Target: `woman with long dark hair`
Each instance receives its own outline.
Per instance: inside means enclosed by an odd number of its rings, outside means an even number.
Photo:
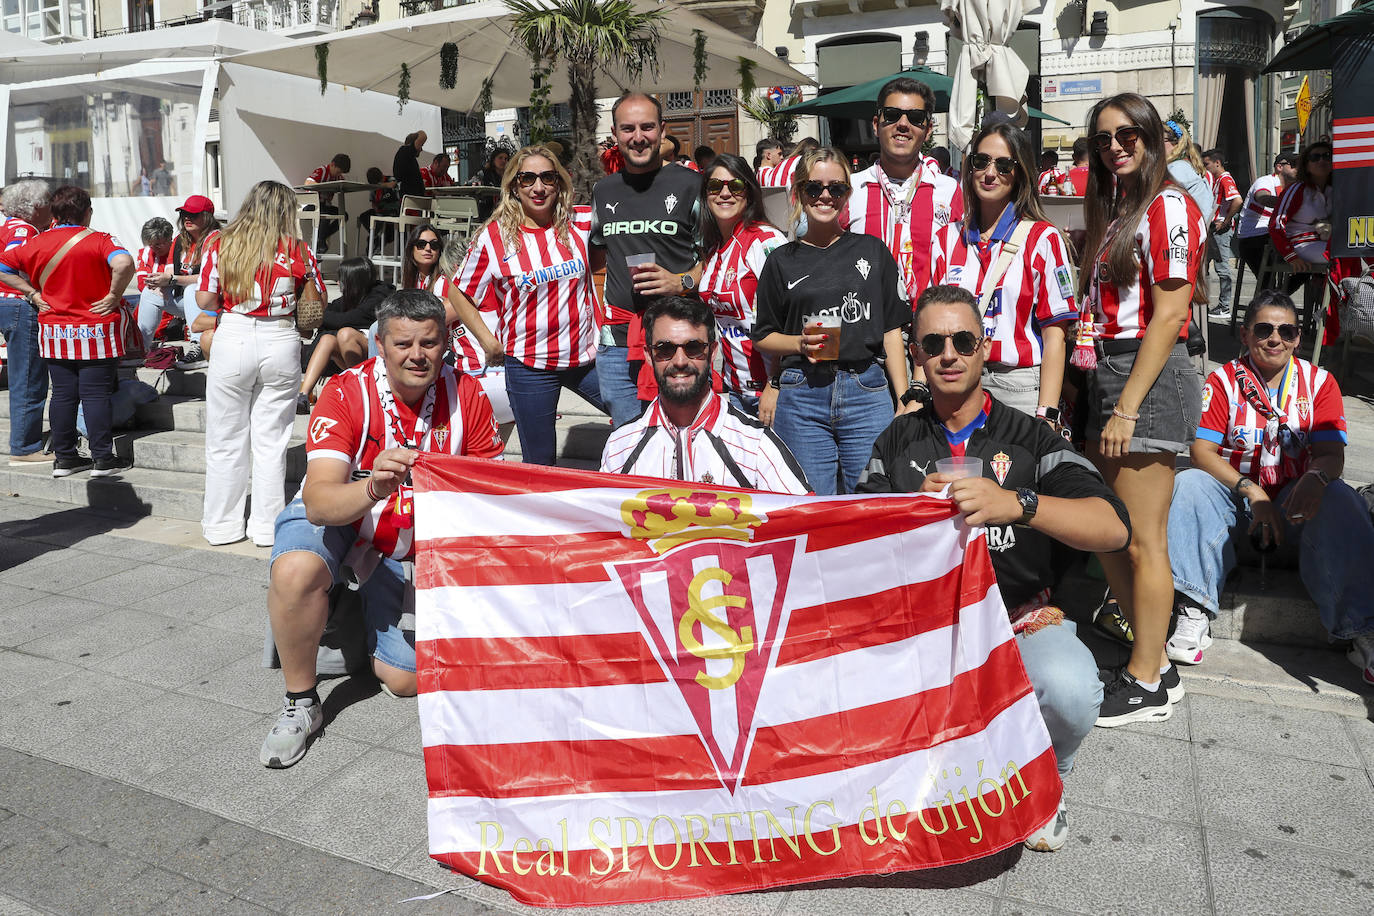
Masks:
[[[1300,152],[1297,179],[1287,189],[1277,204],[1269,229],[1270,238],[1279,254],[1293,267],[1295,273],[1325,270],[1328,263],[1327,249],[1330,232],[1333,163],[1331,143],[1319,141],[1308,145]],[[1290,290],[1300,285],[1301,279],[1295,279]]]
[[[931,257],[931,285],[950,284],[969,290],[979,302],[984,334],[992,342],[984,368],[983,384],[1000,402],[1047,420],[1058,429],[1060,397],[1067,359],[1067,330],[1079,316],[1073,290],[1069,245],[1043,212],[1037,192],[1037,176],[1030,137],[1023,131],[1005,122],[984,127],[973,139],[961,178],[965,214],[961,222],[944,225],[936,234]]]
[[[771,426],[778,390],[769,386],[769,363],[750,337],[755,318],[755,299],[759,275],[770,252],[786,243],[786,235],[765,219],[761,187],[747,163],[740,157],[724,152],[716,157],[703,183],[700,210],[706,216],[701,222],[703,271],[698,295],[711,306],[716,318],[723,358],[722,372],[725,389],[733,405]]]
[[[1076,361],[1088,368],[1088,454],[1129,510],[1133,529],[1128,551],[1099,555],[1113,594],[1135,631],[1130,660],[1105,688],[1098,726],[1115,726],[1142,720],[1164,720],[1171,716],[1171,699],[1183,696],[1177,673],[1164,653],[1173,605],[1173,582],[1168,557],[1167,527],[1176,456],[1190,449],[1201,411],[1201,380],[1185,348],[1187,323],[1193,298],[1207,302],[1201,267],[1207,236],[1206,220],[1194,201],[1169,178],[1162,121],[1152,103],[1135,93],[1125,93],[1103,100],[1093,107],[1086,124],[1093,147],[1085,199],[1086,241],[1080,293],[1091,306],[1091,334],[1080,331]],[[1096,336],[1096,350],[1089,349],[1089,336]]]
[[[351,258],[340,262],[338,277],[339,295],[323,312],[319,335],[312,349],[297,398],[297,414],[309,414],[312,390],[332,362],[339,369],[351,368],[366,359],[368,354],[367,328],[376,320],[376,309],[395,287],[379,280],[375,266],[367,258]]]
[[[444,248],[444,242],[436,229],[427,223],[415,229],[407,242],[402,261],[401,289],[417,288],[432,291],[436,280],[441,275],[437,268]]]

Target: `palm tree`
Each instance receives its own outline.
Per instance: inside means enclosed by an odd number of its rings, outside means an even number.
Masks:
[[[567,63],[570,92],[572,158],[570,170],[578,198],[589,201],[592,186],[602,173],[597,155],[597,71],[608,73],[614,68],[633,80],[647,69],[652,71],[657,64],[658,23],[666,14],[662,9],[638,11],[633,0],[503,0],[514,15],[513,34],[535,58],[549,68],[559,57]]]

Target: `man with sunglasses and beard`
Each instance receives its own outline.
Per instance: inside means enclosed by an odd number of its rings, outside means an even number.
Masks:
[[[1050,602],[1058,581],[1054,541],[1083,552],[1124,550],[1130,538],[1130,522],[1123,504],[1106,485],[1097,471],[1046,424],[996,401],[982,388],[981,375],[991,344],[982,334],[982,319],[972,294],[956,286],[940,285],[924,290],[915,303],[914,335],[933,399],[927,410],[899,415],[876,441],[873,456],[858,485],[859,493],[947,492],[966,525],[984,527],[998,586],[1057,758],[1061,778],[1070,773],[1078,746],[1094,726],[1103,692],[1093,655],[1076,637],[1075,624]],[[1068,836],[1066,809],[1062,799],[1056,816],[1024,841],[1031,850],[1054,851],[1062,847]],[[982,475],[969,477],[941,474],[935,469],[938,459],[964,456],[982,458]]]
[[[880,157],[876,164],[852,176],[853,189],[842,222],[849,231],[873,235],[883,240],[897,262],[903,282],[900,286],[905,296],[912,301],[929,283],[931,240],[940,228],[963,217],[963,203],[958,181],[941,173],[923,159],[921,148],[933,127],[935,96],[930,86],[906,76],[888,81],[878,93],[877,108],[872,124],[879,143]]]
[[[659,393],[640,418],[616,429],[608,440],[602,456],[601,471],[796,494],[812,492],[803,470],[781,439],[770,428],[731,405],[728,398],[711,390],[711,368],[718,345],[713,309],[701,300],[682,297],[666,297],[656,300],[644,314],[646,352],[651,360]]]

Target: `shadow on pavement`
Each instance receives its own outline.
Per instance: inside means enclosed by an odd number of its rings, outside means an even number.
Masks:
[[[51,552],[77,546],[86,539],[130,527],[143,517],[149,514],[147,505],[140,503],[145,511],[131,513],[125,503],[118,516],[104,514],[89,507],[74,507],[57,511],[31,519],[0,522],[0,539],[9,539],[0,555],[0,572],[9,569]],[[111,488],[110,483],[104,483],[101,488]],[[127,487],[131,495],[133,487]]]

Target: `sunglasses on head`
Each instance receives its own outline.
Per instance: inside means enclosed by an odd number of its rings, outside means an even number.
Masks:
[[[538,180],[547,186],[554,186],[560,184],[560,178],[556,171],[548,170],[542,172],[520,171],[515,176],[516,181],[521,188],[529,188]]]
[[[1299,335],[1299,329],[1295,324],[1286,323],[1277,325],[1267,322],[1256,322],[1251,329],[1251,332],[1257,340],[1266,340],[1277,330],[1281,339],[1285,342],[1295,341]]]
[[[956,353],[965,356],[972,356],[984,339],[968,331],[960,331],[952,334],[942,334],[934,333],[925,335],[919,339],[920,348],[929,356],[939,356],[944,352],[946,340],[952,340]]]
[[[669,361],[674,358],[680,347],[689,359],[701,359],[705,357],[708,351],[709,345],[706,341],[698,340],[691,340],[680,344],[664,341],[656,342],[651,349],[654,360],[661,362]]]
[[[819,181],[807,181],[802,186],[803,193],[811,200],[818,200],[827,190],[832,198],[838,200],[847,197],[851,190],[850,184],[839,181],[833,181],[827,184]]]
[[[1118,129],[1113,133],[1106,131],[1102,131],[1093,135],[1092,140],[1095,147],[1098,151],[1104,152],[1110,149],[1114,138],[1119,145],[1128,153],[1133,152],[1138,141],[1141,129],[1136,126],[1126,126]]]
[[[930,120],[930,112],[924,109],[907,109],[890,106],[885,106],[879,109],[879,119],[884,126],[896,124],[904,115],[912,127],[919,128],[928,124]]]
[[[411,244],[414,249],[427,248],[437,252],[442,251],[444,244],[442,240],[438,239],[416,239]]]
[[[718,195],[723,189],[728,188],[733,195],[740,195],[744,193],[748,186],[747,182],[740,178],[723,179],[717,178],[712,178],[707,180],[705,187],[708,195]]]
[[[1016,165],[1015,160],[1009,157],[998,157],[994,159],[991,155],[983,153],[975,153],[967,157],[971,168],[974,172],[982,172],[990,166],[995,164],[997,172],[1001,175],[1010,175],[1015,171]]]
[[[1332,153],[1328,151],[1312,151],[1307,156],[1307,162],[1313,162],[1332,161]]]

